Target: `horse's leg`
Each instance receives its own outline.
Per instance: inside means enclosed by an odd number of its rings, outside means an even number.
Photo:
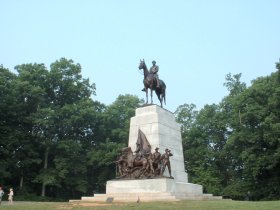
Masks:
[[[162,94],[162,98],[164,98],[161,100],[164,100],[164,104],[166,105],[165,92],[165,88]]]
[[[151,98],[151,104],[153,104],[153,89],[151,87],[150,91],[151,90],[150,94]]]
[[[157,95],[160,102],[162,108],[162,96],[159,92]]]
[[[161,103],[161,108],[163,103],[163,101],[166,106],[165,93],[165,89],[162,89],[160,95],[159,99]]]
[[[158,91],[156,91],[156,95],[157,95],[159,102],[160,100],[161,108],[162,106],[162,100],[161,96],[162,96],[160,92]]]
[[[164,96],[165,98],[164,93],[163,91],[160,96],[161,100],[160,99],[161,103],[161,107],[163,107],[163,103],[165,100]]]
[[[145,89],[146,95],[146,104],[148,104],[148,88]]]

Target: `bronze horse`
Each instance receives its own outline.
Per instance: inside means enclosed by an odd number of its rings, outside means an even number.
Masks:
[[[122,148],[122,155],[117,162],[120,176],[119,178],[138,178],[142,175],[149,169],[153,166],[150,165],[149,162],[150,163],[146,157],[138,157],[132,153],[131,147],[124,147],[126,148]],[[153,168],[152,169],[152,171],[154,171]]]
[[[162,106],[163,100],[166,105],[165,94],[166,86],[164,82],[165,81],[159,80],[159,87],[157,87],[157,84],[156,79],[155,79],[153,74],[149,72],[145,63],[144,59],[142,60],[140,59],[139,69],[143,69],[144,75],[144,79],[143,81],[145,89],[146,95],[146,105],[148,102],[148,89],[150,89],[151,103],[152,105],[153,101],[153,90],[155,90],[157,96],[161,104],[161,108]]]

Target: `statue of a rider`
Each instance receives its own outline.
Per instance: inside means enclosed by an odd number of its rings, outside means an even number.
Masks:
[[[153,76],[156,80],[157,84],[157,88],[161,87],[160,86],[159,79],[158,75],[159,67],[160,66],[156,65],[156,61],[154,59],[152,62],[152,66],[150,68],[149,73],[153,75]],[[141,90],[144,91],[145,91],[145,87],[144,89]]]
[[[159,78],[157,72],[159,71],[159,67],[160,66],[156,65],[156,61],[152,61],[152,65],[153,64],[150,69],[151,70],[149,70],[152,75],[153,73],[154,78],[156,78],[157,84],[157,88],[159,88]]]

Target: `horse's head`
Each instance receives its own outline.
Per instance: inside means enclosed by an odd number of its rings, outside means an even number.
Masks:
[[[124,154],[133,153],[131,149],[131,147],[125,147],[121,149],[122,154]]]
[[[146,67],[146,65],[144,59],[142,61],[140,58],[140,63],[138,68],[141,69],[145,69]]]

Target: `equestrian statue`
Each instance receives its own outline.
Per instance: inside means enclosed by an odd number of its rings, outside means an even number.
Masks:
[[[148,70],[146,65],[144,59],[142,60],[140,59],[139,69],[142,69],[144,73],[144,81],[143,79],[144,88],[142,91],[146,92],[146,104],[148,104],[148,89],[150,89],[151,103],[152,105],[153,101],[153,90],[155,91],[158,98],[161,104],[161,108],[162,107],[163,100],[166,105],[165,95],[166,91],[166,86],[163,80],[160,80],[157,73],[159,69],[160,68],[156,65],[156,61],[154,61],[152,62],[153,66],[150,69],[150,71]]]

